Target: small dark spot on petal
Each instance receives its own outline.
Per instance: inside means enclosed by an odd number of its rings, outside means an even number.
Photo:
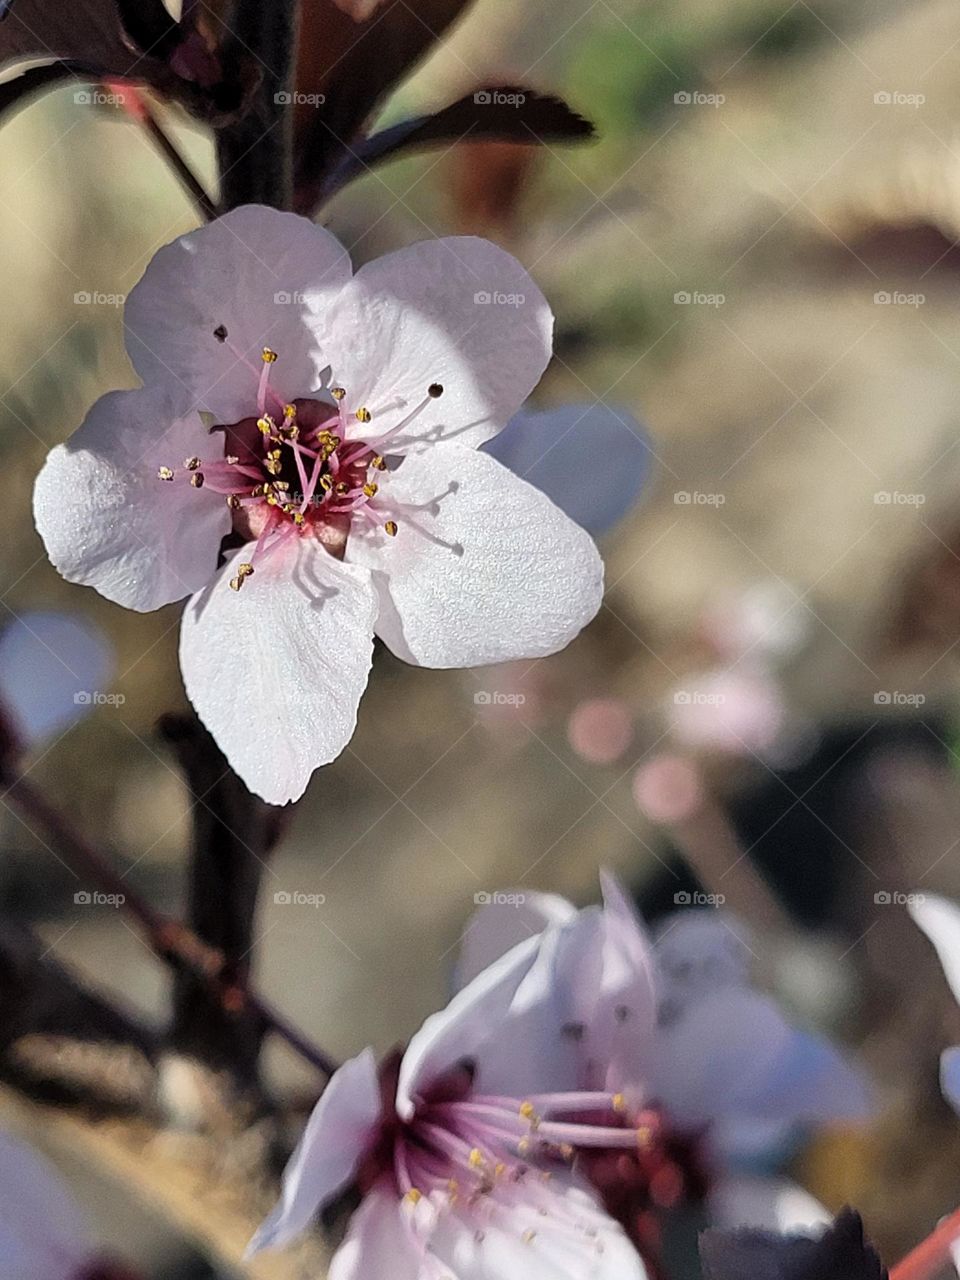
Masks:
[[[228,336],[228,331],[225,325],[221,324],[213,330],[213,335],[220,343],[224,343]]]

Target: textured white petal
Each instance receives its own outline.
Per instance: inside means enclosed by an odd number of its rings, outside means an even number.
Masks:
[[[417,1280],[431,1280],[430,1273],[422,1268],[421,1257],[413,1238],[403,1220],[400,1200],[388,1186],[376,1188],[368,1194],[352,1217],[346,1237],[331,1260],[327,1280]],[[454,1275],[448,1280],[459,1280]]]
[[[471,666],[548,655],[566,646],[595,615],[602,600],[603,565],[592,539],[540,493],[483,454],[458,445],[442,444],[403,462],[395,473],[384,473],[381,497],[389,504],[397,504],[398,536],[390,538],[379,528],[350,536],[346,558],[372,568],[382,601],[376,630],[393,652],[408,661],[436,668]]]
[[[557,1170],[552,1176],[547,1192],[514,1198],[493,1196],[495,1210],[488,1214],[481,1202],[473,1212],[441,1213],[428,1247],[443,1266],[432,1274],[442,1274],[448,1267],[457,1280],[646,1280],[647,1273],[638,1254],[614,1221],[568,1176]]]
[[[915,923],[924,931],[937,952],[945,977],[956,1000],[960,1003],[960,907],[939,895],[913,895],[913,900],[908,903],[908,909]]]
[[[105,597],[134,610],[149,611],[199,590],[214,573],[220,544],[232,524],[223,496],[180,481],[168,484],[157,477],[158,466],[180,467],[187,456],[223,457],[223,437],[210,435],[196,414],[176,419],[167,395],[145,390],[109,392],[94,404],[82,425],[67,442],[52,449],[37,479],[34,492],[34,520],[52,563],[67,580],[95,587]]]
[[[30,611],[15,618],[0,634],[0,704],[23,743],[29,746],[62,731],[93,709],[95,693],[107,691],[114,669],[114,655],[108,639],[97,627],[79,617],[54,611]]]
[[[485,451],[551,498],[569,517],[595,535],[603,533],[619,521],[636,502],[650,469],[653,453],[645,432],[629,412],[600,403],[591,405],[566,405],[540,412],[520,411],[502,431],[485,445]]]
[[[367,1050],[345,1063],[330,1079],[284,1172],[281,1197],[250,1243],[248,1257],[266,1248],[280,1247],[296,1237],[308,1226],[314,1217],[350,1180],[356,1165],[373,1139],[381,1105],[376,1061],[372,1050]]]
[[[430,1016],[411,1039],[402,1060],[397,1087],[397,1110],[401,1118],[408,1119],[413,1115],[419,1093],[448,1069],[461,1061],[474,1059],[480,1050],[489,1043],[501,1044],[499,1037],[518,989],[537,958],[539,939],[532,938],[515,947],[480,974],[450,1001],[446,1008]]]
[[[241,207],[161,248],[128,298],[124,316],[128,353],[143,381],[165,384],[186,408],[202,407],[227,424],[254,413],[263,346],[277,350],[279,358],[271,370],[271,382],[286,400],[302,396],[319,385],[319,374],[329,361],[330,353],[318,349],[312,326],[307,323],[307,291],[314,307],[326,307],[352,275],[348,253],[330,233],[302,217],[251,204]],[[228,340],[220,342],[213,332],[224,325]]]
[[[390,451],[399,453],[443,438],[476,447],[502,428],[537,384],[551,355],[553,318],[546,300],[520,263],[506,252],[481,238],[463,237],[420,242],[366,264],[329,307],[323,298],[309,300],[316,314],[316,327],[322,348],[335,348],[331,375],[346,391],[345,407],[352,412],[366,406],[374,418],[360,433],[373,441],[398,425],[425,398],[429,385],[440,384],[445,391],[390,443]]]
[[[487,900],[481,903],[468,922],[461,943],[454,981],[455,989],[459,990],[488,966],[518,943],[540,933],[551,923],[564,923],[576,917],[576,908],[560,895],[519,889],[483,895]]]
[[[7,1134],[0,1132],[0,1260],[4,1276],[14,1280],[73,1280],[92,1251],[86,1223],[77,1205],[53,1169],[30,1147]]]
[[[315,543],[295,536],[273,552],[236,593],[228,585],[237,564],[250,559],[251,546],[243,547],[218,575],[211,587],[193,597],[185,610],[181,629],[180,661],[187,695],[230,763],[249,788],[270,803],[279,804],[300,798],[314,769],[334,759],[351,738],[371,662],[376,599],[366,570],[338,562]]]
[[[787,1179],[724,1175],[716,1181],[709,1195],[710,1220],[713,1226],[733,1230],[743,1227],[752,1227],[784,1234],[806,1234],[831,1223],[832,1217],[825,1207],[801,1187]]]

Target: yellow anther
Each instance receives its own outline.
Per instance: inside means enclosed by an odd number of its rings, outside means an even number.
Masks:
[[[339,495],[345,495],[349,490],[349,486],[345,482],[341,481],[336,483],[335,488],[335,492]]]
[[[336,401],[342,401],[346,395],[346,390],[342,387],[337,386],[331,389],[331,394]]]
[[[232,590],[239,591],[245,580],[254,573],[254,569],[251,563],[242,563],[237,566],[237,575],[231,579],[229,584]]]
[[[480,1149],[475,1147],[470,1151],[469,1158],[469,1162],[472,1167],[477,1168],[482,1167],[485,1162],[483,1154]]]
[[[503,1162],[499,1162],[495,1165],[494,1172],[494,1177],[502,1177],[506,1170],[507,1165]]]
[[[193,456],[185,459],[183,466],[190,471],[194,471],[198,470],[201,464],[201,459],[197,456]]]
[[[284,417],[288,419],[291,419],[296,417],[297,410],[295,405],[291,403],[285,404],[283,409]]]
[[[386,470],[386,463],[384,457],[377,455],[371,459],[370,465],[374,468],[380,471]]]
[[[235,494],[231,494],[227,496],[226,501],[229,509],[234,510],[238,510],[241,505],[240,496]]]
[[[526,1120],[530,1120],[534,1118],[536,1114],[533,1104],[529,1101],[525,1101],[520,1104],[519,1112],[520,1116]]]
[[[204,477],[203,473],[198,471],[191,476],[191,485],[198,489],[204,486]]]
[[[264,363],[274,363],[278,358],[278,353],[268,347],[264,347],[262,350],[262,359]]]
[[[305,522],[305,518],[303,514],[297,510],[292,513],[295,525],[302,526]]]
[[[422,1194],[416,1187],[411,1187],[406,1194],[405,1199],[412,1204],[415,1205],[422,1199]]]
[[[238,464],[240,460],[238,456],[234,455],[226,455],[224,460],[227,465],[234,465]]]
[[[363,486],[362,491],[366,497],[371,498],[378,492],[378,485],[375,483],[368,483]]]
[[[649,1146],[653,1138],[653,1130],[648,1126],[640,1126],[636,1132],[637,1144],[642,1148]]]
[[[523,1137],[518,1141],[517,1148],[518,1152],[521,1156],[525,1156],[529,1152],[531,1144],[529,1139],[527,1137]]]
[[[174,478],[174,471],[170,468],[166,466],[161,466],[158,470],[158,478],[164,481],[172,481]]]
[[[385,523],[384,528],[385,532],[391,537],[395,537],[398,532],[398,526],[396,522],[392,520],[390,520]]]
[[[332,489],[333,485],[332,477],[328,474],[321,476],[319,482],[321,488],[328,492]]]
[[[257,426],[263,435],[270,435],[274,429],[275,424],[272,418],[268,415],[264,415],[257,420]]]
[[[617,1112],[622,1112],[626,1110],[626,1101],[623,1093],[617,1093],[613,1095],[611,1102],[612,1109]]]
[[[355,416],[357,420],[362,423],[369,423],[372,419],[372,415],[369,409],[365,407],[361,407],[357,409]]]

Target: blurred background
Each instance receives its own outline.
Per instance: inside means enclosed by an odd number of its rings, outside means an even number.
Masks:
[[[446,996],[458,946],[475,905],[494,889],[549,888],[582,903],[596,897],[598,866],[617,869],[652,920],[703,888],[748,921],[754,966],[800,1022],[820,1025],[865,1057],[880,1082],[884,1115],[868,1137],[823,1136],[795,1153],[807,1183],[831,1208],[851,1199],[870,1214],[875,1236],[896,1257],[960,1198],[959,1145],[937,1092],[936,1062],[955,1015],[930,953],[905,918],[902,895],[928,890],[960,898],[960,806],[955,755],[960,623],[960,26],[953,1],[559,0],[536,6],[482,0],[387,106],[388,121],[495,80],[557,91],[598,126],[597,142],[564,149],[471,144],[396,163],[351,185],[322,216],[359,262],[425,236],[475,231],[508,246],[534,274],[557,312],[556,356],[533,406],[611,404],[642,423],[647,477],[639,503],[601,539],[609,589],[599,617],[567,652],[549,660],[469,673],[415,671],[380,651],[352,746],[314,779],[266,873],[256,935],[257,974],[273,1001],[338,1057],[403,1041]],[[47,562],[29,512],[32,481],[49,447],[67,437],[102,391],[136,383],[123,351],[122,302],[157,247],[196,225],[195,214],[144,133],[119,111],[78,100],[73,86],[35,100],[0,131],[5,320],[0,359],[1,623],[35,610],[64,612],[101,634],[108,655],[101,700],[82,721],[49,733],[30,759],[31,775],[115,860],[132,887],[171,912],[182,899],[192,804],[174,760],[154,729],[159,714],[185,706],[175,655],[179,608],[135,616],[61,580]],[[98,1174],[90,1135],[43,1120],[8,1091],[0,1118],[49,1147],[108,1232],[155,1275],[229,1275],[256,1210],[230,1202],[213,1229],[198,1185],[219,1179],[180,1136],[198,1184],[142,1155],[153,1134],[116,1141]],[[2,914],[37,926],[52,957],[155,1021],[167,1008],[169,979],[115,908],[73,900],[86,886],[4,805],[0,812]],[[213,152],[205,134],[168,110],[163,123],[212,186]],[[270,1050],[271,1082],[292,1096],[316,1083],[287,1053]],[[21,1064],[40,1052],[26,1035],[8,1049]],[[83,1070],[54,1052],[41,1073]],[[588,469],[581,478],[591,503],[603,503]]]

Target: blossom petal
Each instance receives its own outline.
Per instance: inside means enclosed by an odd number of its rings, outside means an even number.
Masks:
[[[661,1029],[656,1092],[679,1125],[693,1129],[739,1115],[792,1121],[862,1120],[870,1111],[870,1096],[864,1077],[844,1060],[826,1040],[791,1028],[772,999],[746,989],[733,988],[717,991],[709,1000],[699,1002],[688,1015]]]
[[[940,1079],[941,1089],[944,1097],[960,1115],[960,1047],[955,1046],[945,1050],[942,1054],[940,1062]]]
[[[107,690],[114,668],[114,654],[107,638],[98,628],[78,617],[54,611],[31,611],[15,618],[0,634],[0,707],[8,714],[21,741],[29,747],[64,730],[92,709],[95,693]]]
[[[374,570],[381,601],[377,632],[396,656],[420,665],[439,668],[470,666],[544,656],[565,647],[596,613],[602,600],[603,565],[592,539],[544,496],[486,456],[458,445],[442,444],[420,456],[406,459],[394,473],[385,473],[381,498],[397,509],[397,537],[389,538],[380,528],[350,537],[346,557]]]
[[[346,391],[345,407],[352,412],[363,406],[371,411],[373,420],[362,428],[362,437],[373,442],[397,427],[427,396],[428,387],[436,383],[444,388],[442,397],[428,401],[423,410],[390,441],[390,453],[402,453],[444,439],[476,447],[503,427],[539,381],[551,356],[553,317],[545,298],[520,263],[496,245],[475,237],[452,237],[418,243],[365,264],[329,307],[323,298],[309,298],[321,347],[336,347],[332,376]]]
[[[460,990],[485,968],[517,944],[541,932],[551,923],[563,924],[577,916],[576,908],[560,895],[517,890],[503,893],[481,895],[486,899],[468,921],[461,943],[454,980],[455,989]]]
[[[232,525],[223,496],[182,482],[166,483],[156,475],[160,465],[180,466],[186,456],[223,454],[222,438],[212,438],[197,415],[177,419],[166,396],[147,390],[109,392],[96,402],[72,438],[52,450],[37,478],[34,492],[34,520],[53,564],[67,580],[95,587],[105,598],[138,611],[150,611],[199,590],[214,573],[221,541]]]
[[[734,1229],[747,1226],[783,1233],[808,1233],[831,1222],[831,1216],[824,1206],[799,1185],[783,1178],[769,1178],[740,1175],[720,1175],[709,1195],[710,1220],[715,1227]]]
[[[180,659],[186,693],[236,772],[252,791],[274,805],[300,798],[314,769],[333,760],[350,740],[356,724],[357,710],[371,666],[376,597],[365,569],[337,561],[316,544],[294,536],[273,552],[236,593],[228,585],[236,570],[231,561],[220,572],[211,587],[190,599],[181,627]],[[250,561],[250,545],[236,553],[239,562]]]
[[[487,1216],[481,1208],[475,1211],[441,1212],[429,1243],[430,1252],[443,1264],[436,1274],[449,1268],[457,1280],[646,1280],[647,1272],[639,1256],[620,1228],[570,1176],[555,1170],[545,1193],[522,1193],[510,1199],[493,1194],[495,1212]]]
[[[401,1203],[394,1191],[386,1185],[376,1187],[366,1195],[357,1211],[352,1215],[346,1237],[332,1258],[328,1272],[328,1280],[369,1280],[373,1277],[388,1277],[392,1280],[426,1280],[426,1274],[421,1268],[421,1253],[403,1218]]]
[[[81,1270],[92,1251],[87,1223],[73,1199],[52,1168],[30,1147],[6,1133],[0,1133],[0,1253],[6,1274],[19,1280],[66,1280]]]
[[[596,536],[610,529],[633,507],[648,476],[653,455],[650,441],[636,419],[628,411],[599,403],[591,405],[566,405],[539,412],[521,410],[504,430],[487,443],[484,450],[522,478],[542,491],[572,519]]]
[[[402,1060],[397,1087],[397,1111],[402,1119],[410,1119],[414,1113],[419,1091],[449,1068],[462,1061],[474,1059],[481,1048],[498,1034],[520,985],[537,958],[539,939],[534,937],[518,945],[482,972],[449,1002],[446,1008],[428,1017],[411,1039]]]
[[[252,1239],[247,1252],[248,1257],[264,1249],[281,1247],[304,1231],[316,1214],[347,1184],[375,1134],[381,1103],[376,1060],[372,1050],[368,1049],[343,1065],[331,1078],[313,1112],[295,1151],[286,1167],[279,1201]]]
[[[231,423],[254,413],[263,346],[271,347],[280,355],[270,378],[288,401],[318,387],[320,373],[331,354],[317,349],[314,331],[307,323],[307,292],[313,306],[326,307],[352,276],[348,253],[330,233],[302,217],[252,204],[238,208],[160,249],[127,299],[124,318],[128,353],[144,382],[162,381],[174,388],[184,408],[202,408],[213,412],[221,423]]]
[[[935,949],[947,981],[956,1001],[960,1004],[960,907],[938,894],[912,895],[912,900],[908,902],[908,910],[915,923],[925,933]]]

